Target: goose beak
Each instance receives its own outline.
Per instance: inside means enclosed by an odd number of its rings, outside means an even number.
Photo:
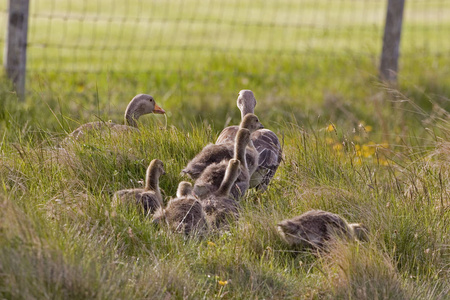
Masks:
[[[153,112],[153,113],[158,114],[165,114],[165,110],[160,107],[156,104],[155,105]]]
[[[264,126],[261,124],[259,128],[260,129],[264,129]]]

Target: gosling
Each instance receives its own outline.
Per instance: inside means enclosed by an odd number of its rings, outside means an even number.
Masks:
[[[200,202],[192,193],[192,184],[185,181],[179,183],[177,191],[177,198],[170,200],[165,208],[160,207],[155,213],[153,217],[153,223],[161,225],[164,223],[175,233],[182,233],[186,235],[195,234],[203,234],[207,229],[207,224],[203,208]]]
[[[235,138],[230,141],[228,141],[219,145],[215,144],[210,144],[204,147],[188,164],[182,171],[182,174],[186,174],[195,180],[198,179],[207,167],[215,163],[219,163],[224,160],[228,160],[235,156],[236,147],[235,146]],[[247,162],[250,176],[255,171],[258,165],[259,154],[251,140],[243,147],[246,147],[246,153],[243,158]],[[249,130],[250,134],[263,127],[256,115],[252,114],[248,114],[243,119],[240,125],[239,129],[245,128]]]
[[[320,210],[311,210],[299,216],[289,219],[284,220],[277,224],[278,231],[283,239],[291,246],[299,246],[307,248],[312,248],[321,250],[326,249],[329,243],[337,237],[344,238],[351,240],[358,240],[363,241],[368,239],[368,230],[364,225],[357,223],[348,224],[343,218],[336,214]]]
[[[247,163],[245,158],[246,156],[246,150],[247,146],[250,141],[250,131],[244,128],[243,128],[238,131],[236,138],[235,145],[234,159],[240,161],[240,172],[237,179],[234,182],[231,188],[231,193],[236,200],[239,200],[245,193],[249,187],[250,176]],[[196,181],[194,187],[194,193],[201,199],[205,199],[208,195],[213,194],[218,190],[223,181],[228,164],[228,160],[224,160],[219,163],[210,164]]]
[[[162,161],[154,158],[150,163],[146,173],[145,186],[144,188],[119,190],[113,195],[112,204],[113,207],[117,207],[121,204],[128,205],[137,205],[141,207],[145,215],[153,214],[158,208],[162,206],[163,201],[159,185],[159,180],[160,176],[165,174],[164,165]]]
[[[231,159],[228,164],[223,180],[219,188],[215,193],[211,194],[205,199],[202,202],[203,207],[206,214],[206,219],[211,229],[228,229],[230,221],[238,219],[239,215],[239,203],[235,201],[230,193],[232,187],[241,172],[240,167],[240,161],[236,159]]]

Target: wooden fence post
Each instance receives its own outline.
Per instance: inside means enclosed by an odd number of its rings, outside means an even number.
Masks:
[[[380,66],[380,79],[395,84],[397,83],[398,63],[400,42],[402,25],[404,5],[405,0],[388,0],[386,19],[383,41],[383,45]]]
[[[24,99],[25,93],[26,61],[27,39],[28,20],[29,4],[29,0],[9,0],[9,11],[5,46],[4,65],[6,73],[13,83],[17,93],[20,99]]]

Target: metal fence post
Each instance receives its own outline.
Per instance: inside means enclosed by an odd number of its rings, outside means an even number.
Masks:
[[[388,0],[386,19],[383,41],[383,45],[380,66],[380,79],[394,84],[397,82],[398,64],[400,42],[404,7],[404,0]]]
[[[8,21],[4,57],[4,65],[6,73],[13,83],[17,93],[20,99],[24,99],[25,93],[26,60],[27,40],[28,19],[29,5],[29,0],[9,0]]]

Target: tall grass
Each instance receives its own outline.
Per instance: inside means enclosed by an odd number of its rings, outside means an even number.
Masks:
[[[449,130],[448,113],[436,106],[428,112],[398,92],[380,89],[380,93],[392,99],[392,105],[379,114],[380,127],[364,124],[354,127],[352,123],[331,123],[325,120],[280,122],[268,125],[282,136],[284,159],[266,193],[249,192],[243,203],[240,219],[225,234],[187,238],[156,227],[138,211],[111,208],[111,196],[116,190],[141,186],[149,160],[157,157],[165,162],[167,174],[160,179],[165,200],[174,195],[182,167],[206,144],[215,140],[218,133],[208,122],[197,123],[187,115],[175,125],[158,116],[145,116],[139,131],[120,136],[112,135],[94,136],[80,143],[64,142],[63,138],[71,128],[63,111],[40,110],[38,105],[18,105],[7,84],[3,87],[2,136],[0,164],[1,181],[0,274],[0,292],[3,298],[101,298],[216,298],[369,299],[446,299],[450,293],[449,240]],[[276,232],[276,223],[310,209],[322,209],[338,213],[350,221],[365,223],[371,230],[369,242],[358,244],[339,244],[329,253],[318,257],[303,249],[293,249],[284,244]],[[44,116],[56,124],[54,131],[46,129]],[[402,125],[410,128],[403,135],[394,133]]]
[[[250,13],[247,31],[234,36],[222,27],[197,30],[193,36],[213,36],[218,45],[229,46],[230,51],[209,51],[214,39],[186,39],[175,10],[169,9],[160,45],[166,47],[172,37],[184,50],[150,51],[134,57],[121,72],[109,67],[94,73],[70,72],[111,63],[111,57],[96,52],[78,51],[76,64],[66,50],[53,53],[31,47],[43,40],[41,29],[49,25],[45,18],[35,20],[31,40],[30,70],[37,70],[47,64],[47,72],[31,71],[27,77],[28,94],[25,102],[19,102],[8,79],[0,77],[0,298],[129,299],[143,298],[160,299],[262,299],[448,299],[450,294],[450,168],[449,63],[446,51],[449,42],[444,30],[431,30],[434,20],[417,19],[422,10],[448,9],[446,4],[411,2],[405,26],[398,87],[381,85],[376,77],[378,41],[363,33],[378,34],[371,26],[381,15],[376,13],[351,19],[345,5],[357,6],[357,13],[369,8],[380,11],[381,2],[329,1],[304,1],[290,5],[277,1],[286,17],[260,20]],[[141,187],[149,161],[157,157],[165,163],[166,173],[160,183],[165,202],[175,195],[181,169],[206,143],[214,142],[222,127],[239,122],[240,116],[235,103],[238,91],[245,88],[253,89],[258,101],[256,112],[266,127],[277,133],[283,144],[283,160],[266,193],[248,191],[239,218],[226,233],[186,238],[157,227],[136,209],[111,208],[111,195],[119,189]],[[330,252],[320,255],[285,245],[275,229],[279,221],[300,214],[310,209],[321,209],[340,214],[350,222],[363,222],[370,230],[370,241],[363,243],[337,243]],[[140,120],[138,133],[94,135],[80,143],[63,140],[77,125],[98,120],[120,122],[127,103],[136,93],[151,93],[168,115],[145,115]],[[306,49],[289,38],[303,36],[302,27],[288,27],[297,22],[307,22],[335,5],[343,5],[339,14],[329,11],[328,18],[345,18],[348,31],[333,31],[332,43],[323,30]],[[54,40],[87,43],[92,41],[62,26],[60,18],[53,23]],[[214,20],[222,16],[230,23],[248,10],[237,10],[237,1],[227,1],[225,10],[214,9],[209,17]],[[252,25],[256,20],[261,28],[275,28],[270,33],[277,42],[269,45],[263,35],[257,43],[242,44],[257,31]],[[425,35],[442,49],[421,48],[416,33]],[[73,2],[71,10],[97,10],[102,1],[82,4]],[[50,1],[39,1],[33,9],[39,15],[51,6]],[[254,9],[271,11],[274,4],[263,1]],[[275,22],[286,21],[286,34],[279,33]],[[121,42],[120,36],[109,34],[111,47]],[[184,5],[189,18],[198,1]],[[177,3],[167,1],[162,7],[178,9]],[[62,12],[68,9],[63,2],[54,2]],[[126,24],[123,32],[133,31],[133,23]],[[111,56],[118,57],[127,50],[119,49]],[[96,34],[105,33],[103,25],[98,25]],[[319,25],[328,26],[328,20],[319,18]],[[62,66],[65,72],[51,71],[56,66]],[[129,15],[140,14],[134,5]],[[52,54],[63,55],[52,61]],[[449,27],[446,20],[440,28]]]

